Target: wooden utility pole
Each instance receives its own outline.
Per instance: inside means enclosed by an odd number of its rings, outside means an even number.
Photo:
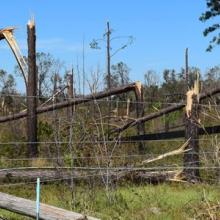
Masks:
[[[111,34],[109,22],[107,22],[107,30],[106,34],[107,38],[107,48],[106,46],[107,52],[106,50],[107,54],[106,55],[107,61],[106,66],[107,64],[107,76],[108,82],[107,80],[108,86],[108,91],[112,90],[111,89],[111,79],[110,64],[111,66],[110,59],[111,59],[110,52],[110,36]],[[109,100],[108,107],[108,127],[107,136],[109,139],[110,131],[110,125],[111,109],[111,95],[108,100]]]
[[[37,135],[37,115],[36,111],[37,107],[37,79],[36,56],[36,40],[35,27],[35,23],[33,19],[28,22],[27,26],[28,42],[28,76],[27,97],[27,125],[28,147],[28,155],[31,157],[36,157],[38,156]]]
[[[199,167],[200,166],[199,159],[199,127],[198,123],[199,117],[199,107],[197,97],[197,95],[193,95],[192,99],[192,103],[191,114],[188,116],[186,116],[185,125],[185,137],[186,141],[189,140],[189,142],[185,150],[188,150],[184,153],[183,162],[184,169],[183,171],[185,179],[190,182],[197,182],[200,180],[200,176]]]
[[[185,75],[186,87],[186,91],[188,91],[189,87],[189,73],[188,58],[188,48],[186,48],[185,53]]]
[[[111,66],[110,61],[111,57],[110,56],[110,37],[111,33],[110,29],[109,22],[107,22],[107,30],[106,34],[107,38],[107,69],[108,85],[108,90],[112,89],[111,88],[111,79],[110,64]]]
[[[83,35],[83,45],[82,60],[82,65],[83,79],[83,97],[85,94],[85,39]],[[72,71],[73,73],[73,69],[72,67]]]

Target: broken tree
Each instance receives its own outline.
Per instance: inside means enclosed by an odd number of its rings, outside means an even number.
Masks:
[[[155,119],[164,115],[164,114],[168,114],[182,109],[185,107],[185,103],[178,103],[180,104],[175,104],[166,108],[162,109],[157,112],[152,113],[147,115],[133,120],[128,122],[120,127],[113,130],[115,131],[112,132],[122,132],[129,128],[133,127],[139,124],[144,123],[153,119]],[[212,96],[217,94],[220,93],[220,86],[219,88],[215,88],[212,90],[208,92],[202,94],[198,96],[199,101],[201,101],[207,98],[212,97]],[[1,119],[0,117],[0,121],[1,123]]]
[[[28,76],[27,97],[27,127],[28,149],[28,155],[31,157],[35,157],[38,155],[37,138],[37,116],[36,112],[37,106],[37,79],[36,58],[36,42],[35,27],[35,23],[33,19],[28,22],[27,26],[28,42]]]
[[[186,140],[190,139],[185,149],[186,150],[184,154],[183,160],[183,164],[184,168],[183,173],[184,179],[190,182],[197,182],[200,180],[199,165],[200,164],[199,159],[199,124],[200,126],[199,119],[199,101],[198,97],[199,93],[199,77],[197,73],[197,79],[194,84],[194,88],[188,91],[187,94],[186,116],[185,125],[185,136]]]
[[[136,82],[135,92],[136,100],[136,112],[137,118],[143,117],[144,115],[144,93],[142,83],[138,81],[139,82]],[[144,135],[145,133],[145,126],[144,122],[137,125],[137,135]],[[143,142],[139,142],[138,147],[140,153],[143,152],[144,152],[145,147],[145,143]]]
[[[87,95],[81,98],[77,98],[72,100],[69,100],[61,102],[55,104],[51,104],[46,106],[41,107],[43,106],[37,108],[37,114],[39,114],[64,108],[89,102],[97,99],[101,99],[109,96],[121,94],[126,93],[132,91],[134,91],[136,86],[136,83],[132,83],[127,85],[118,87],[117,88],[113,88],[109,91],[104,91],[98,92],[94,94]],[[0,117],[0,123],[6,122],[14,120],[17,120],[22,118],[27,117],[27,111],[23,111],[18,113]]]

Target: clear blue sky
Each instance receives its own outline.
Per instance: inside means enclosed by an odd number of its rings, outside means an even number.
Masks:
[[[144,73],[149,69],[154,69],[161,75],[164,68],[171,68],[180,69],[184,63],[184,49],[189,46],[190,56],[190,65],[200,67],[203,72],[209,67],[220,64],[219,60],[220,56],[220,47],[215,48],[212,53],[205,52],[209,39],[203,38],[202,31],[208,25],[201,23],[198,19],[201,14],[206,8],[205,0],[168,0],[164,1],[146,0],[139,0],[135,1],[127,0],[113,0],[109,1],[99,0],[37,0],[15,0],[11,1],[6,1],[1,4],[0,23],[0,29],[9,26],[17,26],[16,37],[22,48],[23,53],[26,54],[26,24],[31,15],[35,16],[37,28],[37,43],[38,51],[50,52],[55,56],[65,61],[67,67],[76,64],[77,56],[81,65],[83,35],[85,36],[86,52],[86,71],[89,76],[90,70],[99,64],[103,72],[105,68],[105,53],[103,44],[103,50],[97,51],[89,49],[89,42],[94,38],[100,38],[105,31],[106,21],[109,21],[115,36],[128,35],[133,35],[135,39],[133,44],[113,57],[112,62],[124,61],[131,69],[130,76],[132,80],[143,80]],[[4,42],[0,42],[0,68],[3,68],[11,72],[15,64],[15,60],[11,53]],[[117,48],[122,42],[115,41],[111,47]]]

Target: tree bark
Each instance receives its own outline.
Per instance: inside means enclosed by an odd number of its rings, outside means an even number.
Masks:
[[[74,94],[73,81],[73,72],[72,74],[68,74],[67,77],[67,85],[68,85],[67,89],[67,93],[68,101],[70,101],[74,98]],[[69,122],[71,122],[75,106],[70,106],[69,108],[68,106],[67,112],[69,120]]]
[[[60,109],[65,108],[71,106],[78,105],[80,104],[89,102],[93,100],[100,99],[113,95],[116,95],[129,92],[135,90],[135,83],[132,83],[127,85],[115,88],[113,88],[109,91],[103,91],[85,96],[82,98],[78,98],[71,100],[49,105],[48,106],[38,107],[37,110],[37,114],[39,114],[43,113]],[[23,118],[27,116],[27,111],[25,111],[7,116],[0,117],[0,123],[19,119]]]
[[[27,126],[28,148],[28,155],[31,157],[37,157],[38,153],[37,138],[37,116],[36,112],[37,106],[37,81],[36,60],[36,40],[35,29],[35,25],[33,20],[30,20],[27,26],[28,40],[28,77],[27,98]]]
[[[40,114],[58,109],[60,109],[74,105],[76,105],[84,103],[91,101],[95,99],[101,99],[107,97],[111,95],[116,95],[124,93],[131,91],[134,91],[135,87],[135,83],[134,83],[116,88],[113,88],[109,91],[105,91],[99,92],[95,94],[88,95],[83,98],[78,98],[70,101],[70,102],[66,101],[58,103],[55,105],[50,105],[42,107],[38,107],[37,110],[37,114]],[[137,125],[139,123],[145,122],[161,116],[161,115],[170,113],[175,111],[180,110],[185,107],[185,103],[181,103],[173,106],[168,107],[159,111],[137,119],[137,120],[132,121],[119,128],[114,130],[114,132],[119,132],[125,130],[130,127]],[[0,117],[0,123],[9,122],[7,121],[17,120],[22,118],[27,117],[27,113],[28,112],[25,111],[14,114]],[[220,88],[216,88],[206,93],[200,95],[199,99],[200,101],[219,93],[220,93]]]
[[[165,114],[168,114],[175,111],[183,109],[185,107],[185,103],[179,103],[181,104],[176,104],[160,110],[160,111],[153,113],[150,114],[139,118],[135,120],[131,121],[120,127],[114,130],[114,132],[121,132],[129,128],[137,125],[141,123],[149,121],[156,118],[160,117]],[[200,101],[213,96],[214,95],[220,93],[220,88],[216,88],[206,93],[201,94],[199,97],[199,99]],[[1,119],[0,117],[0,121],[1,123]]]
[[[144,115],[144,96],[143,85],[142,87],[141,83],[137,82],[136,85],[135,95],[136,97],[136,112],[137,118],[143,117]],[[145,133],[145,126],[144,121],[143,123],[139,123],[137,126],[137,135],[144,135]],[[145,142],[143,141],[138,143],[138,148],[140,153],[143,153],[145,149]]]
[[[139,183],[143,182],[147,183],[151,182],[152,183],[168,181],[173,178],[179,172],[176,170],[171,170],[169,171],[165,170],[161,170],[155,171],[142,168],[133,169],[128,167],[124,169],[111,168],[103,168],[95,167],[97,168],[89,167],[59,167],[58,169],[53,167],[49,168],[42,168],[26,167],[28,168],[8,169],[2,169],[0,173],[0,185],[6,185],[10,183],[15,184],[21,182],[35,181],[38,176],[41,180],[41,181],[46,183],[49,182],[63,181],[70,182],[72,178],[76,181],[80,181],[87,180],[92,176],[96,179],[96,185],[102,183],[102,177],[105,177],[107,174],[107,169],[109,170],[108,176],[114,182],[119,182],[125,180],[125,179],[130,181]]]
[[[188,144],[184,150],[188,150],[184,153],[183,162],[184,169],[183,171],[184,177],[187,181],[192,182],[196,182],[200,181],[200,177],[199,168],[200,164],[199,159],[199,126],[198,122],[199,118],[199,108],[198,104],[197,97],[195,94],[192,99],[193,100],[191,112],[190,117],[186,116],[185,127],[185,140],[189,140]]]

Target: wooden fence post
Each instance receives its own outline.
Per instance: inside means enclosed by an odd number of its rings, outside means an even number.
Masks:
[[[137,118],[143,117],[144,115],[144,102],[143,104],[144,98],[144,94],[143,87],[141,83],[142,82],[136,82],[135,92],[136,100],[136,112]],[[144,135],[145,133],[145,126],[144,122],[137,125],[137,135]],[[138,143],[138,148],[140,153],[143,153],[145,149],[145,145],[144,141],[142,141]]]
[[[192,101],[190,115],[186,114],[185,125],[185,135],[186,141],[189,140],[189,142],[185,149],[186,150],[187,150],[184,154],[183,158],[183,162],[184,168],[183,173],[184,179],[190,182],[196,182],[200,181],[200,175],[199,168],[200,164],[199,159],[199,127],[198,123],[199,117],[199,108],[197,96],[198,95],[192,95]]]
[[[37,138],[37,116],[36,112],[37,106],[37,79],[36,58],[36,40],[35,27],[35,23],[33,19],[28,22],[27,26],[28,42],[28,76],[27,97],[27,125],[28,147],[28,153],[30,157],[37,157],[38,153]]]

